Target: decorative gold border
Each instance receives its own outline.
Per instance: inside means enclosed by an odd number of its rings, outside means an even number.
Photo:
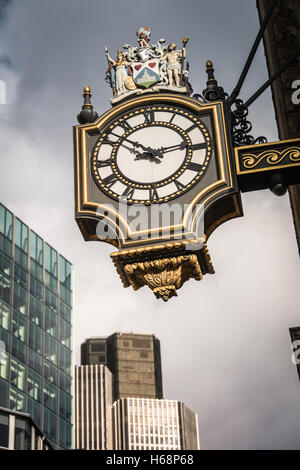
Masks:
[[[161,197],[154,201],[148,200],[140,200],[128,199],[127,202],[130,203],[150,205],[149,204],[166,202],[173,199],[189,190],[203,174],[207,168],[208,163],[211,155],[211,139],[204,125],[193,115],[180,109],[180,110],[161,105],[152,105],[152,110],[163,111],[174,112],[178,111],[178,113],[187,116],[201,128],[207,146],[205,159],[200,172],[181,190],[174,191],[171,195]],[[103,184],[96,165],[98,153],[102,142],[105,138],[107,134],[105,132],[95,147],[92,158],[93,162],[93,172],[100,185],[105,192],[116,198],[121,196],[108,189]],[[154,185],[158,188],[165,185],[175,180],[179,175],[183,173],[192,157],[192,153],[190,149],[185,164],[172,178],[165,179],[161,184]],[[120,180],[129,186],[137,188],[148,189],[152,187],[152,185],[140,184],[134,184],[130,183],[117,172],[113,161],[112,166],[113,172],[118,176]],[[161,121],[157,121],[152,124],[155,125],[162,125],[168,128],[173,128],[183,134],[184,138],[191,143],[189,136],[179,127],[172,123]],[[146,109],[140,108],[127,114],[110,126],[108,131],[118,126],[121,121],[142,113]],[[140,128],[146,127],[148,124],[142,124],[136,126],[123,134],[120,138],[125,137]],[[116,149],[112,149],[111,158],[114,161]],[[116,147],[118,144],[116,140]]]
[[[203,104],[187,98],[169,94],[154,94],[133,99],[117,106],[103,114],[98,120],[96,124],[82,125],[75,127],[76,138],[77,190],[76,211],[78,215],[92,215],[95,219],[95,212],[88,210],[88,208],[95,209],[101,208],[112,213],[119,224],[119,238],[124,246],[132,244],[145,243],[145,240],[126,241],[132,236],[144,233],[151,234],[159,232],[162,235],[156,239],[151,237],[151,241],[157,240],[161,240],[164,231],[173,231],[185,229],[185,225],[188,215],[192,210],[195,205],[204,194],[208,192],[208,196],[202,201],[203,205],[207,203],[210,199],[223,192],[233,187],[232,182],[232,175],[229,155],[223,104],[222,102],[215,102],[211,105]],[[157,103],[157,101],[162,101],[179,105],[187,106],[194,111],[207,110],[212,110],[216,134],[217,157],[219,165],[220,179],[200,192],[192,201],[189,205],[188,209],[184,215],[182,223],[171,227],[165,227],[136,232],[131,232],[130,228],[126,221],[117,212],[112,210],[104,204],[94,203],[88,201],[87,190],[87,165],[90,155],[87,155],[85,134],[89,131],[94,130],[98,130],[107,120],[111,120],[125,110],[134,108],[134,106],[150,103]],[[217,105],[221,110],[221,115],[225,130],[224,135],[230,185],[226,184],[224,165],[219,122],[217,111]],[[81,143],[83,152],[83,158],[80,166],[79,151],[79,133],[81,133]],[[210,194],[217,186],[224,186],[216,193]],[[196,221],[196,213],[192,219]],[[188,232],[187,236],[192,235],[192,232]]]
[[[241,169],[239,157],[241,153],[242,155],[244,150],[249,150],[249,151],[265,147],[267,152],[269,147],[271,151],[273,146],[275,146],[287,143],[288,144],[298,143],[300,146],[300,139],[291,139],[271,142],[269,143],[249,145],[247,146],[235,147],[234,151],[235,157],[236,171],[237,175],[250,174],[257,172],[268,171],[276,169],[291,168],[300,165],[300,163],[297,163],[281,165],[256,169]]]

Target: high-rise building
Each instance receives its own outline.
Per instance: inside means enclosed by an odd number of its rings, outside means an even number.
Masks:
[[[70,448],[72,443],[72,297],[72,265],[60,254],[0,203],[0,344],[1,348],[0,369],[0,406],[12,410],[28,413],[55,448]]]
[[[83,365],[92,364],[103,364],[108,366],[113,375],[114,385],[114,400],[130,397],[159,398],[163,398],[162,384],[160,342],[154,335],[127,333],[115,333],[108,337],[98,337],[87,339],[81,346],[81,362]]]
[[[162,400],[162,387],[160,341],[152,335],[129,333],[115,333],[108,337],[95,337],[87,339],[81,346],[81,360],[82,366],[75,369],[75,402],[75,438],[76,448],[89,449],[142,450],[199,450],[199,441],[197,415],[183,403],[175,400]],[[111,395],[110,380],[113,386],[113,392]],[[107,375],[108,367],[112,373]]]
[[[108,450],[112,448],[112,374],[106,366],[102,365],[85,365],[75,367],[75,424],[74,428],[75,432],[75,449],[96,450]]]
[[[136,398],[123,398],[114,402],[113,409],[114,435],[114,450],[200,450],[198,430],[197,415],[188,408],[184,403],[174,400],[167,400]]]

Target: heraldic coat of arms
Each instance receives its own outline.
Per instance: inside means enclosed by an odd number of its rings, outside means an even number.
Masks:
[[[117,51],[117,57],[115,60],[111,58],[107,48],[105,48],[108,65],[108,69],[106,73],[106,80],[113,89],[113,97],[110,102],[114,104],[131,95],[140,94],[151,91],[156,92],[160,90],[169,90],[173,92],[192,94],[192,89],[188,81],[188,62],[185,69],[184,64],[186,56],[186,50],[185,48],[188,38],[182,38],[182,48],[178,50],[176,44],[164,45],[165,39],[159,39],[154,45],[149,45],[151,32],[149,27],[142,27],[136,32],[137,36],[138,46],[134,47],[128,44],[123,45],[124,51],[121,49]]]

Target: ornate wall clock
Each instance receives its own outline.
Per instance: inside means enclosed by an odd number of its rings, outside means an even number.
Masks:
[[[190,277],[200,281],[204,274],[214,272],[206,242],[214,230],[225,221],[242,215],[240,192],[269,188],[277,195],[285,194],[289,184],[297,184],[300,180],[300,139],[268,143],[264,137],[255,138],[250,135],[251,125],[247,118],[249,106],[292,62],[299,52],[277,73],[272,76],[246,103],[237,98],[260,41],[255,41],[238,82],[229,97],[217,83],[212,63],[207,61],[208,80],[202,96],[193,92],[189,79],[189,65],[185,62],[187,38],[183,38],[181,49],[172,43],[167,46],[162,38],[150,46],[150,28],[144,27],[137,31],[138,46],[126,45],[117,52],[114,60],[105,47],[108,65],[106,80],[112,88],[111,108],[100,117],[93,109],[89,86],[84,89],[84,104],[78,116],[79,126],[74,127],[75,194],[75,218],[85,240],[105,241],[118,249],[110,254],[125,287],[131,286],[136,290],[145,285],[149,286],[157,298],[167,301]],[[256,38],[261,39],[274,8],[273,2]]]
[[[78,117],[80,124],[74,128],[75,158],[75,217],[85,240],[95,240],[106,241],[118,249],[110,255],[125,287],[132,286],[135,290],[145,285],[149,286],[157,297],[167,301],[188,278],[199,280],[206,274],[214,272],[207,246],[207,240],[216,227],[228,219],[240,216],[242,212],[236,180],[232,167],[232,153],[227,111],[221,100],[210,103],[204,103],[190,96],[192,90],[188,80],[188,70],[184,68],[185,48],[188,39],[184,37],[182,49],[177,49],[175,44],[165,47],[162,40],[149,47],[150,29],[142,28],[137,32],[139,47],[126,46],[127,52],[118,51],[116,60],[112,59],[106,49],[109,67],[106,76],[113,90],[112,108],[98,118],[90,102],[91,91],[87,86],[84,91],[84,105]]]

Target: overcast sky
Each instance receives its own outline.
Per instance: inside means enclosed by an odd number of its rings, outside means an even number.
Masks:
[[[73,163],[72,127],[81,108],[83,86],[91,85],[93,106],[100,115],[110,108],[111,88],[103,81],[106,65],[104,46],[108,46],[112,56],[125,43],[135,44],[137,28],[150,25],[152,43],[161,38],[180,44],[182,36],[188,36],[187,54],[190,65],[190,79],[195,92],[202,92],[206,80],[205,63],[208,58],[213,61],[219,83],[230,93],[235,85],[259,26],[255,0],[138,0],[88,0],[20,0],[10,1],[0,0],[0,5],[7,5],[0,15],[0,79],[6,82],[8,103],[0,106],[0,201],[38,233],[74,264],[74,330],[76,363],[80,362],[79,345],[86,337],[108,335],[116,331],[128,331],[154,334],[161,340],[164,398],[181,400],[198,413],[201,449],[300,449],[300,385],[295,367],[291,362],[289,327],[300,325],[299,261],[288,195],[278,198],[267,190],[242,195],[244,216],[220,226],[209,239],[208,245],[216,273],[198,282],[192,279],[178,291],[178,296],[167,303],[157,300],[146,286],[135,293],[132,288],[124,289],[109,256],[114,249],[105,243],[85,242],[74,220]],[[269,141],[278,140],[271,97],[268,91],[251,108],[250,116],[256,136],[265,135]],[[261,47],[242,92],[242,98],[247,99],[267,77],[264,53]]]

